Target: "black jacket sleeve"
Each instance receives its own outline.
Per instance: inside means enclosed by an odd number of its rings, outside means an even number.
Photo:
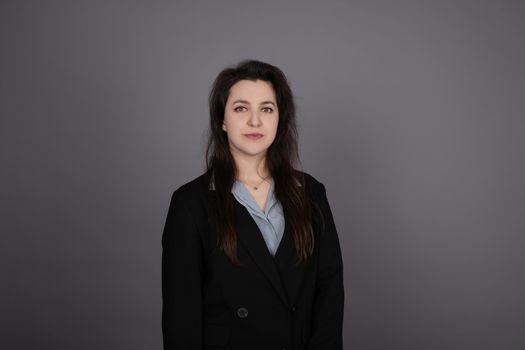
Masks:
[[[313,308],[312,330],[313,332],[307,347],[308,350],[342,350],[342,329],[344,306],[343,263],[338,236],[330,207],[326,195],[326,189],[322,183],[320,191],[318,196],[319,200],[318,204],[322,215],[321,229],[319,233],[318,246],[319,250],[315,297]]]
[[[202,244],[195,220],[187,206],[183,196],[178,189],[172,196],[162,236],[162,327],[164,350],[185,350],[194,349],[202,350],[202,276],[203,272],[202,253]]]

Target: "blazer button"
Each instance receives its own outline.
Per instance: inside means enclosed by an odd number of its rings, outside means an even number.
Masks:
[[[296,310],[296,307],[294,306],[292,306],[290,310],[293,314]]]
[[[244,308],[246,307],[242,307],[237,309],[237,314],[239,318],[246,318],[248,315],[248,309]]]

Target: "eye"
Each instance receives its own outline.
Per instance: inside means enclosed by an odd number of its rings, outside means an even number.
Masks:
[[[234,108],[234,111],[237,112],[243,112],[247,110],[248,109],[244,106],[238,106]]]
[[[263,107],[262,109],[264,112],[271,113],[273,112],[273,108],[269,107]]]

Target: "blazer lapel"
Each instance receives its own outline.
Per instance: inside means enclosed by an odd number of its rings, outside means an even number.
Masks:
[[[297,263],[297,256],[293,236],[291,231],[286,224],[284,233],[274,258],[274,261],[280,273],[281,279],[288,294],[287,294],[290,305],[294,305],[299,294],[304,273],[304,266]]]
[[[295,256],[295,248],[293,238],[287,224],[286,219],[285,220],[285,229],[282,237],[274,257],[274,261],[280,271],[285,271],[287,265],[293,263],[293,259]]]
[[[265,242],[257,225],[246,209],[243,205],[234,200],[235,212],[236,230],[237,236],[254,260],[257,265],[268,279],[286,306],[288,306],[288,302],[282,281],[274,259],[268,250]],[[282,254],[278,251],[284,250],[281,243],[276,254]]]

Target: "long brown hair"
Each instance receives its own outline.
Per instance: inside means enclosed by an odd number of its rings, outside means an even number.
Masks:
[[[210,127],[206,152],[206,168],[210,181],[209,185],[215,187],[215,195],[211,205],[211,213],[218,224],[218,245],[233,264],[241,265],[237,255],[237,238],[234,227],[234,198],[230,192],[235,179],[235,163],[230,150],[226,132],[221,129],[230,88],[239,80],[261,80],[271,83],[276,96],[279,118],[276,136],[274,141],[267,150],[266,163],[270,174],[274,180],[275,197],[281,203],[286,220],[290,227],[293,235],[298,262],[304,264],[312,254],[314,245],[313,230],[311,225],[312,209],[305,194],[303,173],[296,170],[295,166],[300,164],[298,150],[295,105],[293,95],[286,77],[280,69],[267,63],[253,60],[246,60],[233,67],[222,70],[214,81],[209,97]],[[298,187],[297,180],[303,185]]]

